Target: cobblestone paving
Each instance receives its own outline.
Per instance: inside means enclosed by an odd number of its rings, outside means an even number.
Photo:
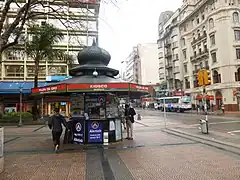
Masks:
[[[5,160],[5,171],[0,177],[1,180],[46,180],[85,180],[85,168],[86,170],[85,162],[86,160],[85,153],[81,153],[48,154],[22,155],[15,155],[7,156]]]
[[[137,149],[129,151],[123,151],[119,152],[119,155],[130,171],[135,179],[146,179],[157,180],[161,179],[168,180],[223,180],[240,180],[240,159],[226,155],[222,152],[217,151],[214,149],[210,149],[202,145],[197,144],[195,145],[187,145],[175,146],[159,148],[147,148]]]

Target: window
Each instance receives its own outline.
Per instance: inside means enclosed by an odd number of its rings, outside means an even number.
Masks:
[[[240,48],[237,48],[236,51],[236,55],[237,59],[240,59]]]
[[[215,52],[211,54],[212,60],[213,63],[217,62],[216,52]]]
[[[240,30],[234,30],[234,34],[235,38],[236,41],[240,41]]]
[[[185,38],[182,38],[182,46],[185,46],[186,45]]]
[[[213,83],[221,83],[221,74],[219,74],[215,69],[213,72]]]
[[[205,15],[203,13],[202,15],[202,20],[204,20],[205,19]]]
[[[238,12],[234,12],[233,15],[233,22],[235,23],[239,23],[239,16]]]
[[[185,59],[187,58],[186,51],[183,51],[184,60]]]
[[[239,69],[238,67],[237,72],[235,72],[235,81],[240,81],[240,67]]]
[[[184,64],[184,72],[187,73],[188,72],[187,68],[187,64]]]
[[[6,65],[5,68],[5,75],[8,77],[23,77],[24,73],[24,66],[22,65]]]
[[[185,88],[188,89],[190,88],[190,83],[187,78],[186,80],[185,78]]]
[[[211,46],[215,45],[215,35],[214,34],[210,36],[210,40]]]
[[[212,18],[210,19],[209,20],[209,27],[211,30],[214,26],[214,22]]]
[[[198,17],[197,19],[197,23],[198,25],[200,21]]]

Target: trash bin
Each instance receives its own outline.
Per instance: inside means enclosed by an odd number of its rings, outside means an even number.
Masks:
[[[200,128],[202,133],[204,134],[208,134],[208,121],[201,119],[200,122]]]

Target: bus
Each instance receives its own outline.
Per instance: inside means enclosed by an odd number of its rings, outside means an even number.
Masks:
[[[164,109],[164,99],[165,101],[165,105],[166,111],[171,112],[182,112],[187,111],[192,109],[191,97],[187,96],[175,96],[173,97],[165,97],[157,98],[158,108],[159,109],[163,111]]]

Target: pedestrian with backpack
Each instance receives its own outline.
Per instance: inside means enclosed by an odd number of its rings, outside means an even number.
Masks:
[[[130,107],[127,103],[125,106],[125,112],[127,131],[127,138],[125,139],[132,140],[133,140],[133,129],[134,117],[136,114],[136,113],[133,107]]]

